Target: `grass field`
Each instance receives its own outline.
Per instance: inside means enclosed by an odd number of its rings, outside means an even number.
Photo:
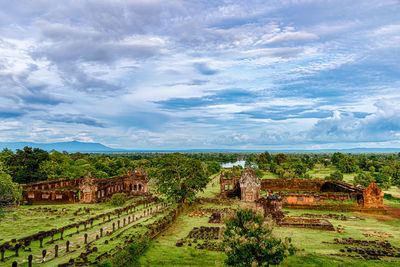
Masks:
[[[326,231],[311,229],[275,227],[275,235],[282,238],[286,237],[290,237],[296,248],[301,249],[295,255],[286,259],[280,266],[351,266],[355,264],[359,266],[392,266],[400,264],[400,259],[390,258],[386,258],[380,261],[368,261],[363,259],[333,256],[329,255],[340,253],[338,250],[345,247],[342,245],[323,243],[326,242],[333,242],[334,238],[345,238],[352,237],[353,239],[368,240],[388,240],[393,246],[400,247],[400,221],[389,216],[354,213],[334,213],[337,214],[343,214],[348,217],[353,216],[364,218],[362,221],[345,221],[329,219],[336,229],[340,225],[344,229],[342,234],[335,231]],[[208,226],[216,226],[218,225],[208,223],[208,217],[188,217],[190,211],[181,215],[178,219],[171,227],[152,243],[150,247],[147,251],[140,259],[140,264],[144,266],[224,266],[225,254],[221,252],[202,250],[187,246],[177,247],[176,242],[187,235],[193,227]],[[284,210],[289,212],[288,216],[297,216],[303,213],[320,214],[328,214],[333,212],[320,211],[298,210]],[[223,207],[213,204],[198,205],[195,210],[206,207]],[[363,234],[370,234],[374,237],[367,237]],[[217,226],[223,227],[223,223]],[[393,237],[389,238],[390,233]]]
[[[389,215],[379,215],[363,213],[354,213],[350,212],[344,213],[326,211],[304,210],[293,210],[285,209],[287,216],[299,216],[304,213],[321,215],[332,214],[342,214],[348,217],[359,217],[365,220],[348,221],[329,219],[335,228],[341,227],[341,234],[337,231],[326,231],[314,229],[275,227],[275,235],[282,238],[291,237],[293,245],[301,251],[283,261],[280,266],[381,266],[395,266],[400,264],[400,258],[384,258],[379,261],[368,261],[361,258],[342,257],[330,255],[339,253],[345,245],[331,244],[335,238],[349,238],[365,240],[389,241],[393,246],[400,247],[400,220]],[[144,255],[138,261],[143,266],[224,266],[225,254],[221,252],[202,250],[190,246],[177,247],[176,242],[187,235],[194,227],[207,226],[225,226],[221,224],[208,224],[209,217],[189,217],[190,210],[179,217],[171,227],[154,241]],[[214,197],[219,191],[219,176],[215,176],[203,193],[197,195],[204,197]],[[325,168],[319,166],[311,172],[312,177],[321,179],[333,172],[335,168]],[[208,203],[196,205],[193,210],[199,210],[203,208],[223,208],[228,206]],[[400,207],[400,202],[385,200],[385,204],[389,204],[393,207]],[[354,175],[346,175],[345,179],[349,182],[353,179]],[[398,193],[397,188],[393,188],[388,191],[394,194]],[[274,178],[269,172],[262,178]],[[234,202],[233,206],[236,207],[240,204]]]
[[[27,260],[29,254],[33,255],[33,262],[36,264],[42,262],[42,258],[41,253],[43,249],[47,250],[46,262],[43,262],[44,266],[56,266],[59,264],[66,263],[71,258],[76,259],[80,257],[81,253],[87,251],[84,242],[84,235],[87,234],[88,243],[90,247],[96,247],[97,251],[91,252],[87,257],[89,263],[96,261],[96,257],[103,254],[116,253],[126,245],[126,241],[133,235],[145,234],[148,230],[146,226],[152,223],[163,215],[163,213],[172,208],[172,206],[163,207],[159,204],[154,202],[146,208],[142,205],[138,205],[135,212],[125,212],[119,216],[115,214],[111,215],[110,220],[103,221],[102,218],[95,220],[92,227],[88,225],[86,230],[81,226],[77,234],[75,227],[65,230],[63,241],[59,233],[54,236],[54,242],[50,242],[51,237],[46,237],[43,241],[43,248],[39,248],[40,241],[33,241],[24,249],[19,249],[19,256],[15,256],[15,252],[11,250],[6,250],[5,254],[6,260],[4,266],[11,266],[12,261],[27,265]],[[37,233],[40,231],[47,231],[91,218],[99,214],[104,214],[121,207],[113,207],[106,204],[88,204],[84,205],[76,204],[68,205],[42,205],[22,206],[13,210],[7,214],[0,223],[0,243],[9,242],[13,245],[12,239],[17,239]],[[82,212],[76,215],[73,213],[84,207],[91,209],[89,214]],[[59,246],[58,257],[55,257],[54,246]],[[70,243],[70,251],[66,252],[66,243],[67,239]],[[129,200],[126,206],[140,199],[140,198]],[[103,229],[103,237],[100,236],[100,229]],[[43,212],[44,207],[52,211]],[[152,208],[152,213],[146,212],[150,207]],[[115,227],[115,231],[113,231],[113,223]],[[120,221],[120,227],[117,226]]]
[[[293,210],[285,209],[287,216],[299,216],[304,213],[321,215],[332,214],[342,214],[348,217],[355,216],[365,219],[360,221],[328,219],[335,228],[341,227],[342,234],[336,231],[325,231],[312,229],[275,227],[275,235],[282,238],[290,237],[293,243],[299,250],[295,255],[284,260],[280,266],[391,266],[400,265],[400,258],[384,258],[380,261],[368,261],[360,258],[342,257],[330,255],[340,253],[339,250],[345,245],[331,244],[335,238],[350,238],[365,240],[389,241],[393,246],[400,247],[400,220],[389,215],[381,215],[362,213],[344,213],[309,210]],[[209,215],[202,217],[188,215],[194,211],[210,208],[242,207],[241,202],[236,200],[231,203],[227,202],[216,203],[202,202],[196,204],[181,214],[171,226],[150,243],[150,247],[139,259],[139,263],[144,266],[224,266],[225,254],[220,251],[211,251],[190,246],[177,247],[176,242],[185,237],[194,227],[207,226],[216,226],[223,227],[225,224],[208,224]],[[64,240],[60,240],[59,234],[55,235],[53,244],[48,244],[50,237],[46,238],[43,243],[48,252],[47,260],[43,266],[55,266],[62,263],[66,263],[70,258],[78,258],[85,249],[83,245],[83,234],[87,233],[91,248],[96,247],[98,251],[88,255],[89,262],[95,262],[97,256],[106,253],[113,254],[126,245],[125,241],[134,235],[146,234],[148,230],[145,226],[150,224],[162,216],[169,208],[154,214],[141,217],[144,213],[141,205],[135,213],[137,217],[135,222],[111,233],[112,223],[127,217],[124,213],[119,219],[115,215],[110,222],[101,223],[101,220],[96,222],[93,227],[76,234],[74,229],[67,230],[64,234]],[[0,244],[10,240],[24,237],[39,232],[57,228],[88,219],[97,215],[113,211],[117,208],[104,203],[100,204],[35,205],[29,206],[22,206],[10,210],[0,222]],[[33,252],[20,250],[20,256],[15,258],[13,251],[7,250],[5,254],[6,261],[3,266],[10,266],[12,261],[17,260],[21,266],[27,266],[27,256],[32,253],[35,264],[41,262],[41,249],[38,241],[33,241],[29,247]],[[198,197],[207,198],[215,198],[220,189],[219,182],[219,175],[213,175],[210,182],[203,192],[198,193]],[[313,178],[323,178],[336,169],[325,168],[321,165],[314,170],[309,172]],[[400,208],[400,200],[394,199],[385,199],[384,203],[393,208]],[[395,186],[384,192],[391,194],[395,197],[400,197],[400,189]],[[95,240],[102,227],[105,232],[109,231],[111,235]],[[67,253],[64,246],[67,239],[71,242],[71,251]],[[54,258],[54,245],[59,245],[59,258]],[[265,173],[264,178],[277,178],[271,173]],[[355,176],[349,175],[344,178],[349,182]],[[125,205],[131,204],[139,199],[131,199]],[[90,208],[90,213],[83,212],[84,208]]]

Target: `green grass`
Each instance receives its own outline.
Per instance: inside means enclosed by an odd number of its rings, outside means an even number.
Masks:
[[[360,213],[345,213],[325,211],[303,210],[296,210],[284,209],[289,212],[289,216],[298,216],[303,213],[320,214],[343,214],[348,217],[353,216],[361,217],[365,219],[361,221],[345,221],[329,219],[336,229],[339,225],[344,227],[344,232],[341,234],[335,231],[326,231],[302,228],[297,228],[275,227],[274,234],[281,238],[290,237],[294,245],[302,251],[298,251],[295,255],[288,258],[282,262],[281,266],[392,266],[400,263],[400,259],[396,258],[388,258],[381,261],[367,261],[363,259],[356,258],[332,256],[332,254],[340,253],[339,249],[344,248],[344,245],[330,244],[322,243],[325,242],[333,242],[334,238],[346,238],[350,237],[362,240],[387,240],[397,247],[400,247],[400,222],[388,216],[382,215],[375,215]],[[182,247],[176,247],[176,242],[180,239],[185,237],[193,227],[206,226],[223,226],[223,224],[208,224],[208,217],[188,217],[189,211],[180,216],[172,226],[152,243],[146,253],[139,259],[139,263],[144,266],[223,266],[226,255],[224,253],[204,250],[199,250],[185,245]],[[197,206],[194,210],[202,208],[218,207],[220,208],[224,207],[217,204],[204,203],[206,204]],[[390,233],[395,237],[391,238],[382,238],[380,235]],[[376,234],[376,237],[365,237],[363,233]]]
[[[400,188],[396,186],[392,186],[388,189],[383,191],[386,192],[384,193],[391,194],[393,197],[398,198],[400,199]]]
[[[262,175],[261,179],[279,179],[279,176],[277,174],[270,172],[263,172],[263,177]]]
[[[182,247],[176,247],[176,242],[180,239],[186,237],[191,230],[195,227],[204,226],[217,226],[214,224],[208,224],[209,217],[204,217],[200,218],[196,217],[188,217],[189,211],[180,216],[172,226],[154,241],[151,244],[149,248],[143,256],[139,259],[139,263],[143,266],[222,266],[226,256],[224,253],[213,251],[201,250],[185,245]]]
[[[103,253],[116,252],[125,246],[126,237],[133,234],[144,233],[149,230],[145,226],[153,222],[163,214],[154,214],[140,218],[130,224],[123,227],[123,218],[128,222],[127,218],[133,214],[128,215],[124,212],[119,218],[115,215],[110,216],[112,221],[99,225],[103,220],[99,219],[95,221],[92,228],[88,225],[86,232],[81,225],[80,232],[76,234],[76,229],[69,229],[64,232],[64,240],[59,240],[60,234],[54,235],[54,244],[47,244],[51,237],[48,237],[43,240],[43,244],[48,253],[46,257],[49,261],[44,264],[46,266],[56,266],[61,263],[65,263],[71,258],[76,258],[86,249],[83,247],[84,239],[84,234],[88,233],[88,242],[93,242],[93,246],[98,247],[98,252],[92,254],[87,258],[93,262],[95,257]],[[108,212],[121,207],[113,207],[106,204],[89,204],[85,205],[75,204],[70,205],[65,205],[39,206],[42,207],[51,207],[59,210],[65,207],[70,210],[61,216],[56,214],[31,213],[30,209],[40,207],[38,206],[23,206],[14,210],[14,213],[7,214],[5,220],[1,222],[0,235],[1,239],[0,244],[13,238],[21,238],[40,231],[45,231],[73,223],[70,219],[74,219],[74,222],[82,221],[90,217]],[[32,253],[35,264],[41,262],[41,254],[42,248],[39,248],[39,241],[33,241],[29,246],[32,252],[20,250],[20,257],[12,257],[5,262],[6,266],[11,265],[12,261],[16,260],[19,264],[26,263],[28,255]],[[91,208],[91,215],[83,215],[73,216],[73,212],[84,206]],[[112,231],[112,224],[115,223],[116,227],[119,219],[121,223],[121,229],[117,230],[110,236],[105,236],[107,231]],[[121,237],[109,242],[109,244],[104,243],[105,240],[125,230]],[[70,241],[71,253],[66,253],[65,246],[66,240]],[[59,245],[59,257],[54,259],[54,246]],[[143,205],[136,209],[135,216],[143,214]],[[96,235],[100,235],[100,228],[103,228],[104,237],[96,241]],[[13,256],[15,252],[6,250],[5,257]],[[139,227],[130,227],[139,223],[143,225]],[[135,200],[129,200],[127,206]],[[172,207],[167,207],[166,210],[170,209]],[[15,216],[16,212],[20,216]],[[71,236],[67,235],[74,234]]]
[[[199,192],[197,195],[197,197],[202,198],[215,198],[216,196],[216,194],[220,193],[220,181],[219,183],[220,175],[218,174],[214,174],[210,177],[211,179],[211,180],[206,187],[203,192]]]

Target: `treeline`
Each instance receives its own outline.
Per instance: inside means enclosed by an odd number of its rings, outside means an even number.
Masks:
[[[301,178],[310,179],[311,177],[307,172],[314,169],[315,165],[318,164],[328,167],[334,167],[336,170],[324,178],[331,180],[343,180],[343,174],[356,174],[353,183],[356,185],[367,186],[373,181],[377,183],[384,188],[389,188],[391,185],[400,186],[400,154],[345,154],[338,152],[331,154],[297,154],[299,153],[286,154],[280,153],[273,155],[267,152],[262,153],[247,155],[246,160],[246,166],[257,165],[259,169],[266,170],[276,174],[281,178],[286,179],[292,179]]]
[[[134,168],[142,167],[150,173],[163,161],[161,160],[169,154],[163,153],[152,153],[141,155],[134,154],[130,155],[108,154],[103,154],[71,153],[54,151],[48,152],[44,150],[36,148],[25,147],[24,149],[14,152],[5,148],[0,154],[0,172],[11,176],[14,182],[22,184],[52,179],[65,178],[80,178],[85,176],[89,171],[96,178],[104,178],[123,175]],[[202,160],[207,170],[208,175],[218,172],[220,168],[219,162],[211,160]]]

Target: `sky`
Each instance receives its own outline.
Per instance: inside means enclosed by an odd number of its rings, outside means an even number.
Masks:
[[[116,148],[133,149],[189,149],[193,148],[214,149],[313,149],[369,147],[400,147],[400,0],[341,1],[319,0],[220,1],[216,0],[177,1],[155,0],[98,0],[86,1],[20,0],[16,1],[0,1],[0,142],[28,141],[41,143],[70,141],[97,142]]]

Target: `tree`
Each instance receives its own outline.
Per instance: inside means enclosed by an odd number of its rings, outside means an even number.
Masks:
[[[362,172],[355,176],[354,179],[354,185],[360,185],[364,187],[367,187],[370,183],[374,181],[374,179],[371,175],[370,173],[366,172]]]
[[[4,173],[0,171],[0,216],[3,212],[3,209],[8,206],[10,205],[19,203],[22,199],[22,188],[16,183],[14,183],[9,175]]]
[[[235,216],[230,219],[226,222],[226,228],[223,241],[223,247],[227,256],[225,263],[232,266],[268,266],[271,264],[276,265],[283,261],[283,259],[290,255],[294,254],[295,249],[291,244],[290,239],[285,238],[284,241],[273,236],[273,229],[270,224],[263,222],[261,215],[255,215],[251,209],[237,211]]]
[[[280,165],[286,161],[286,155],[282,153],[279,153],[275,155],[274,158],[275,162],[279,165]]]
[[[221,168],[221,165],[216,161],[207,161],[205,162],[207,166],[207,171],[208,175],[210,175],[220,172]]]
[[[209,177],[207,176],[205,164],[198,160],[188,158],[179,153],[176,153],[163,157],[160,161],[156,171],[152,175],[155,180],[155,184],[157,188],[157,191],[165,195],[168,199],[172,199],[176,201],[183,202],[190,201],[194,199],[197,192],[202,191],[209,181]]]
[[[23,150],[18,149],[16,153],[8,160],[7,164],[11,175],[14,181],[18,183],[27,183],[34,182],[47,179],[46,175],[40,168],[40,164],[44,161],[49,160],[49,154],[48,152],[38,148],[24,147]]]
[[[343,155],[343,157],[339,159],[339,160],[336,164],[337,168],[343,173],[350,173],[357,172],[358,170],[358,163],[357,159],[351,156],[349,156]]]
[[[264,152],[267,163],[270,163],[272,161],[272,157],[268,151],[266,151]]]
[[[336,171],[330,174],[330,175],[325,177],[325,179],[329,180],[342,181],[343,181],[343,175],[340,171]]]

